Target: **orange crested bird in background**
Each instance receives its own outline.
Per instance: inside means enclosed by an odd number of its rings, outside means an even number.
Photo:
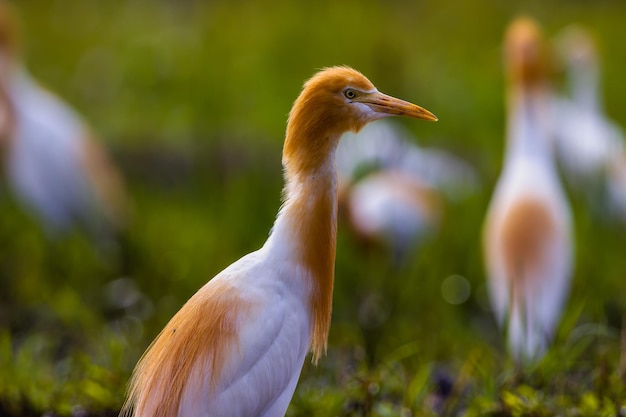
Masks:
[[[437,117],[421,107],[383,94],[363,75],[349,67],[333,67],[321,71],[306,82],[289,115],[283,152],[285,184],[284,200],[269,237],[262,248],[245,256],[225,269],[198,291],[169,322],[139,361],[131,380],[128,399],[123,412],[138,416],[283,416],[293,395],[306,354],[311,349],[315,362],[325,350],[330,323],[334,273],[337,215],[337,179],[335,153],[341,135],[347,131],[358,131],[368,122],[395,115],[435,121]]]
[[[97,239],[110,240],[125,226],[127,204],[125,190],[121,176],[110,160],[106,152],[95,140],[91,131],[78,114],[60,99],[39,85],[30,75],[20,59],[17,22],[8,4],[0,0],[0,140],[4,169],[8,184],[20,202],[40,220],[48,232],[54,234],[68,230],[78,224],[87,228]]]
[[[547,83],[547,66],[544,46],[538,24],[527,18],[520,18],[511,24],[506,35],[504,49],[508,86],[507,97],[507,144],[503,170],[497,183],[487,215],[484,231],[484,251],[492,306],[499,322],[507,333],[509,347],[516,360],[526,362],[538,359],[546,349],[558,323],[561,312],[567,297],[572,266],[571,216],[567,201],[560,184],[553,156],[551,132],[550,93]]]

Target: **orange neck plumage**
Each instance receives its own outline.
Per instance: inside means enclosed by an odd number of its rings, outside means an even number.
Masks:
[[[337,205],[336,177],[334,158],[334,148],[339,138],[326,132],[327,136],[322,135],[323,140],[317,139],[318,143],[316,149],[308,154],[300,152],[301,146],[293,146],[297,152],[291,152],[289,145],[293,141],[309,140],[303,137],[296,138],[287,136],[283,157],[286,181],[285,190],[285,203],[280,215],[288,219],[290,239],[294,246],[298,264],[302,264],[309,275],[311,291],[310,306],[311,322],[311,346],[315,362],[326,348],[331,316],[335,255],[336,251]]]
[[[311,346],[315,362],[325,350],[330,326],[336,248],[337,208],[337,178],[334,155],[341,134],[347,131],[358,131],[367,121],[354,116],[347,107],[336,101],[347,81],[365,91],[371,90],[375,87],[359,73],[349,68],[340,67],[334,69],[332,75],[327,72],[320,73],[305,83],[303,91],[294,104],[289,116],[283,153],[283,162],[285,173],[285,204],[280,214],[288,219],[290,240],[296,247],[297,260],[309,274],[311,289],[310,309],[312,318],[311,331]],[[344,76],[338,79],[337,72]]]

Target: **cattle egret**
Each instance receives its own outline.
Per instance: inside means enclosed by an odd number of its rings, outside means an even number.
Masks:
[[[567,70],[569,86],[569,98],[561,97],[555,101],[556,111],[554,129],[559,153],[569,174],[574,177],[574,183],[604,172],[609,161],[624,150],[624,135],[620,128],[607,118],[604,112],[601,100],[600,83],[600,65],[597,48],[590,34],[580,27],[570,27],[558,37],[557,45]]]
[[[340,136],[347,131],[357,131],[369,122],[389,116],[400,115],[435,121],[436,117],[421,107],[380,93],[369,80],[355,70],[345,67],[334,67],[321,71],[306,82],[289,115],[283,152],[285,184],[284,200],[269,237],[261,249],[245,256],[221,272],[198,291],[170,321],[148,349],[138,364],[131,380],[128,399],[123,412],[132,413],[136,416],[283,416],[293,394],[307,351],[311,350],[315,362],[326,349],[331,312],[336,238],[337,183],[335,152]]]
[[[494,311],[499,322],[508,334],[508,344],[514,358],[522,363],[539,359],[544,352],[557,325],[562,308],[567,296],[572,265],[572,253],[570,212],[559,181],[551,148],[549,91],[547,87],[544,49],[539,27],[531,19],[521,18],[512,23],[507,32],[504,51],[508,82],[507,101],[508,109],[506,153],[503,170],[497,183],[487,215],[484,232],[484,248],[489,292]]]
[[[11,12],[5,3],[0,3],[0,131],[6,176],[10,187],[25,207],[41,220],[48,232],[54,234],[64,231],[77,224],[85,226],[98,237],[109,238],[112,232],[119,231],[125,220],[125,196],[121,178],[105,152],[94,139],[93,134],[78,114],[60,99],[40,86],[30,75],[20,61]]]
[[[582,27],[573,26],[567,28],[557,39],[556,44],[566,68],[568,78],[569,92],[568,96],[559,96],[554,99],[555,117],[554,129],[560,158],[573,186],[583,189],[588,195],[591,205],[601,206],[603,210],[626,220],[626,148],[624,142],[624,132],[618,125],[607,117],[603,108],[600,80],[601,65],[598,50],[591,34]]]
[[[419,180],[399,170],[381,170],[368,175],[341,192],[341,206],[345,213],[351,227],[355,234],[366,242],[380,243],[389,248],[396,266],[401,266],[411,253],[411,249],[428,236],[438,227],[442,211],[442,203],[439,193]]]
[[[344,135],[337,149],[337,162],[339,178],[339,196],[340,212],[343,212],[356,236],[366,242],[381,243],[391,251],[396,265],[400,265],[408,258],[415,246],[432,234],[437,228],[441,219],[444,199],[458,201],[477,188],[478,180],[474,169],[464,161],[448,152],[438,149],[419,147],[410,133],[391,121],[386,120],[367,126],[357,134],[349,132]]]

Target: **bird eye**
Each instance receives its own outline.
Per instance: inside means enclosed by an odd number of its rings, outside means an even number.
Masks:
[[[356,98],[357,94],[358,93],[354,90],[350,88],[344,90],[344,96],[349,99],[353,99]]]

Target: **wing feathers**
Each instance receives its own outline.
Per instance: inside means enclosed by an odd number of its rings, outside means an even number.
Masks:
[[[140,416],[172,417],[177,415],[186,385],[193,382],[200,390],[206,373],[210,375],[210,383],[209,392],[215,389],[220,377],[223,365],[237,340],[237,329],[238,317],[251,307],[239,297],[232,286],[222,280],[212,280],[194,295],[171,320],[148,349],[140,361],[132,377],[129,390],[129,397],[122,414]]]

